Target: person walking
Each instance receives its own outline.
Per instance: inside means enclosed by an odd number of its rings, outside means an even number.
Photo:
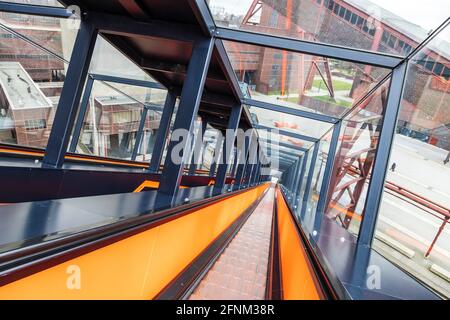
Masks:
[[[390,169],[392,172],[395,172],[396,166],[397,166],[395,162],[393,162]]]
[[[443,162],[445,166],[450,160],[450,150],[447,154],[447,155]]]

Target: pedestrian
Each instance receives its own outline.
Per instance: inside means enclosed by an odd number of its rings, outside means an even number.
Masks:
[[[392,172],[395,172],[396,166],[397,166],[395,162],[393,162],[390,169]]]
[[[447,155],[443,162],[445,166],[450,160],[450,150],[447,154]]]

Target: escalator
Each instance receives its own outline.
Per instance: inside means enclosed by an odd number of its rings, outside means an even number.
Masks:
[[[202,299],[256,299],[329,298],[322,290],[321,283],[300,242],[296,244],[288,236],[301,241],[280,191],[265,183],[254,187],[222,193],[213,192],[214,187],[184,188],[174,203],[170,204],[154,191],[92,197],[48,201],[16,204],[0,207],[0,286],[0,299]],[[218,288],[222,295],[214,296],[213,284]],[[296,272],[300,262],[304,267],[301,272]],[[301,293],[292,288],[303,288]]]

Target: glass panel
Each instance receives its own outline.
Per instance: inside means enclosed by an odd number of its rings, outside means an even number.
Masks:
[[[73,45],[74,36],[77,30],[64,27],[66,22],[62,19],[6,13],[0,11],[0,142],[41,148],[45,148],[53,123],[54,116],[68,65],[64,62],[69,60]]]
[[[400,55],[406,55],[415,47],[426,38],[430,30],[436,28],[448,17],[449,7],[449,2],[445,0],[436,0],[432,6],[424,6],[423,1],[416,0],[408,2],[408,6],[398,1],[374,0],[325,0],[319,3],[315,0],[267,0],[263,1],[255,0],[209,0],[209,6],[216,23],[219,26],[284,37],[332,44],[380,52],[388,52]],[[386,41],[387,36],[393,36],[391,40]]]
[[[319,199],[320,191],[322,184],[323,176],[325,169],[327,159],[329,150],[332,133],[332,130],[330,130],[319,143],[319,150],[316,162],[314,168],[314,173],[311,185],[310,198],[303,204],[307,206],[305,217],[303,223],[307,230],[311,233],[313,232],[314,220],[316,213],[316,209]]]
[[[358,234],[364,206],[368,183],[378,142],[380,125],[383,119],[384,102],[387,96],[389,81],[387,81],[366,99],[348,115],[344,118],[339,138],[341,142],[335,158],[334,165],[329,191],[329,205],[327,211],[328,218],[335,220],[351,233],[356,235]]]
[[[325,132],[331,128],[332,124],[327,123],[306,118],[299,117],[283,113],[250,106],[249,109],[254,116],[252,117],[256,123],[271,128],[296,133],[310,137],[316,138],[320,138]]]
[[[218,131],[208,124],[205,133],[203,140],[203,145],[204,145],[203,149],[202,158],[200,169],[202,170],[206,170],[205,174],[209,174],[210,167],[213,162],[214,155],[214,151],[216,146]]]
[[[258,46],[226,41],[224,43],[231,62],[239,81],[245,83],[252,99],[316,113],[339,117],[344,113],[370,89],[390,72],[386,69],[319,57]]]
[[[43,50],[47,50],[68,62],[72,52],[73,46],[79,26],[79,21],[75,19],[63,19],[43,16],[20,14],[5,12],[0,12],[0,35],[2,39],[2,44],[6,42],[5,49],[8,48],[10,54],[20,55],[21,59],[27,59],[29,63],[33,63],[35,69],[42,69],[41,73],[45,73],[44,69],[56,59]],[[25,47],[16,47],[15,45],[19,40],[20,37],[33,41],[39,47],[43,49],[39,52],[37,48],[28,45]],[[30,47],[30,51],[26,50]]]
[[[100,36],[97,39],[89,71],[91,73],[134,79],[141,80],[155,81],[152,77],[145,72],[139,67],[121,53],[106,40]]]
[[[133,149],[144,105],[113,89],[104,83],[95,80],[89,100],[89,105],[83,123],[82,133],[79,138],[76,153],[130,160]],[[147,120],[146,129],[151,129],[149,120]]]
[[[258,129],[257,131],[260,138],[267,140],[270,140],[276,143],[284,143],[291,144],[298,147],[309,148],[313,143],[309,141],[302,140],[279,134],[279,130],[275,129],[269,130]]]
[[[442,273],[432,273],[437,269],[450,270],[450,227],[448,222],[450,209],[450,194],[449,190],[450,172],[450,80],[443,70],[450,67],[450,49],[448,41],[450,37],[450,27],[447,27],[433,40],[415,56],[410,61],[403,99],[401,103],[396,133],[393,144],[383,197],[377,223],[374,245],[375,249],[392,261],[445,296],[450,297],[449,281],[444,279]],[[437,66],[433,69],[442,73],[440,77],[422,62],[425,56],[431,57]]]

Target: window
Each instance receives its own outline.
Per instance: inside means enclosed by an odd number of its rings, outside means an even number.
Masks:
[[[404,54],[408,55],[412,50],[412,47],[408,44],[405,43],[403,50]]]
[[[444,69],[444,65],[438,62],[435,65],[434,69],[434,73],[438,75],[442,75],[441,74]]]
[[[388,31],[384,30],[383,32],[381,41],[386,44],[388,43],[388,41],[390,34]]]
[[[352,14],[353,13],[349,10],[347,10],[345,14],[345,20],[349,21],[350,22]]]
[[[343,18],[344,18],[346,10],[344,7],[341,7],[339,12],[339,16]]]
[[[393,35],[391,34],[389,39],[388,42],[388,46],[392,48],[395,48],[395,45],[397,41],[397,38]]]
[[[434,67],[435,61],[435,60],[430,57],[429,56],[425,64],[425,68],[430,71],[432,71]]]
[[[328,9],[331,10],[333,10],[334,5],[334,1],[332,0],[330,0],[328,5]]]
[[[358,24],[357,23],[358,15],[354,13],[352,13],[351,20],[350,22],[354,25]]]
[[[450,76],[450,68],[446,67],[445,67],[443,72],[442,75],[446,80],[449,80]]]
[[[365,19],[361,18],[363,17],[358,16],[357,22],[357,26],[360,28],[362,28],[362,27],[364,24]]]
[[[339,13],[340,7],[341,9],[340,5],[336,4],[335,5],[333,11],[337,16]]]
[[[25,129],[28,131],[42,129],[46,128],[46,123],[45,119],[28,119],[30,120],[25,120]]]

